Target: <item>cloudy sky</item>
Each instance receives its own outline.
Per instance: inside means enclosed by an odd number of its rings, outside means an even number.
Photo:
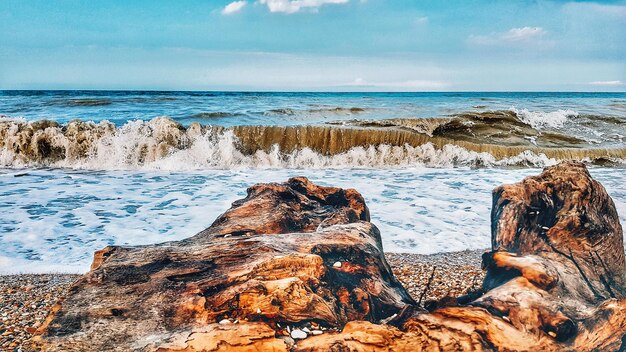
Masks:
[[[199,0],[68,1],[0,0],[0,89],[143,89],[200,90],[366,91],[626,91],[626,1],[597,2],[461,0],[247,0],[233,1]]]

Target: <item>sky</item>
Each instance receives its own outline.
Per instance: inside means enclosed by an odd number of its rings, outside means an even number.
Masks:
[[[30,0],[0,0],[0,89],[119,89],[305,91],[626,91],[626,1],[592,1],[398,0],[242,0],[238,1],[194,0],[163,1],[157,0],[110,1]]]

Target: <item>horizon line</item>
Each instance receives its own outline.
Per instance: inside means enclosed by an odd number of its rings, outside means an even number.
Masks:
[[[351,91],[329,90],[227,90],[229,89],[221,90],[212,89],[206,90],[193,90],[157,89],[79,89],[0,89],[0,92],[73,92],[77,91],[92,92],[171,92],[194,93],[351,93],[356,93],[360,94],[365,93],[374,94],[397,93],[403,94],[424,93],[582,93],[626,93],[626,90],[620,91],[604,91],[550,90],[456,90],[446,91],[442,90],[422,91]]]

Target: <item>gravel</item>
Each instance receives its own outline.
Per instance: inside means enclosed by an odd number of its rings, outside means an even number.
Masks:
[[[67,274],[49,274],[37,275],[28,274],[24,275],[14,275],[0,276],[0,351],[34,351],[38,349],[31,346],[29,342],[35,331],[43,322],[53,305],[66,294],[70,284],[80,276]]]
[[[466,251],[426,255],[399,253],[386,253],[385,255],[395,275],[415,300],[419,301],[422,296],[422,303],[431,300],[438,300],[448,296],[459,296],[467,293],[471,289],[476,289],[480,286],[484,277],[484,273],[481,268],[481,255],[487,250],[466,250]],[[432,279],[429,288],[425,289],[432,275]]]
[[[69,287],[81,275],[65,274],[46,274],[40,275],[25,274],[0,276],[0,351],[36,351],[30,341],[37,328],[42,324],[50,310],[57,301],[65,296]],[[396,276],[417,302],[423,296],[422,301],[441,299],[446,296],[459,296],[480,285],[484,276],[481,267],[481,255],[484,251],[467,251],[429,255],[423,255],[399,253],[386,253],[386,257]],[[425,289],[430,280],[429,290]]]

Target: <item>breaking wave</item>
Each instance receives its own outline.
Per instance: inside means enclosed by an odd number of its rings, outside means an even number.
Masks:
[[[621,163],[626,157],[626,148],[580,148],[562,147],[554,148],[531,145],[512,145],[477,143],[469,138],[463,139],[459,133],[445,132],[451,125],[440,124],[428,133],[419,132],[415,129],[382,127],[321,125],[317,126],[238,126],[230,128],[215,126],[205,126],[195,123],[186,128],[169,118],[161,117],[146,121],[131,121],[120,127],[108,122],[93,123],[75,120],[64,125],[51,121],[0,120],[0,167],[61,167],[85,169],[149,169],[180,170],[214,168],[221,169],[244,168],[325,168],[418,166],[441,167],[466,166],[474,167],[521,166],[545,166],[567,159],[583,160],[594,163],[613,162]]]
[[[555,128],[563,127],[569,118],[574,118],[579,116],[578,112],[571,110],[559,110],[552,112],[548,112],[538,111],[534,112],[524,109],[519,110],[513,107],[511,109],[521,121],[529,125],[534,128],[550,127]]]
[[[518,146],[556,148],[588,148],[592,145],[599,147],[619,147],[624,145],[626,131],[624,127],[626,119],[618,116],[604,116],[581,114],[573,111],[561,110],[554,112],[530,112],[526,110],[513,110],[502,111],[470,112],[439,118],[407,118],[380,120],[357,120],[334,122],[335,125],[390,129],[403,129],[434,137],[438,137],[481,144],[492,144],[504,146]]]

